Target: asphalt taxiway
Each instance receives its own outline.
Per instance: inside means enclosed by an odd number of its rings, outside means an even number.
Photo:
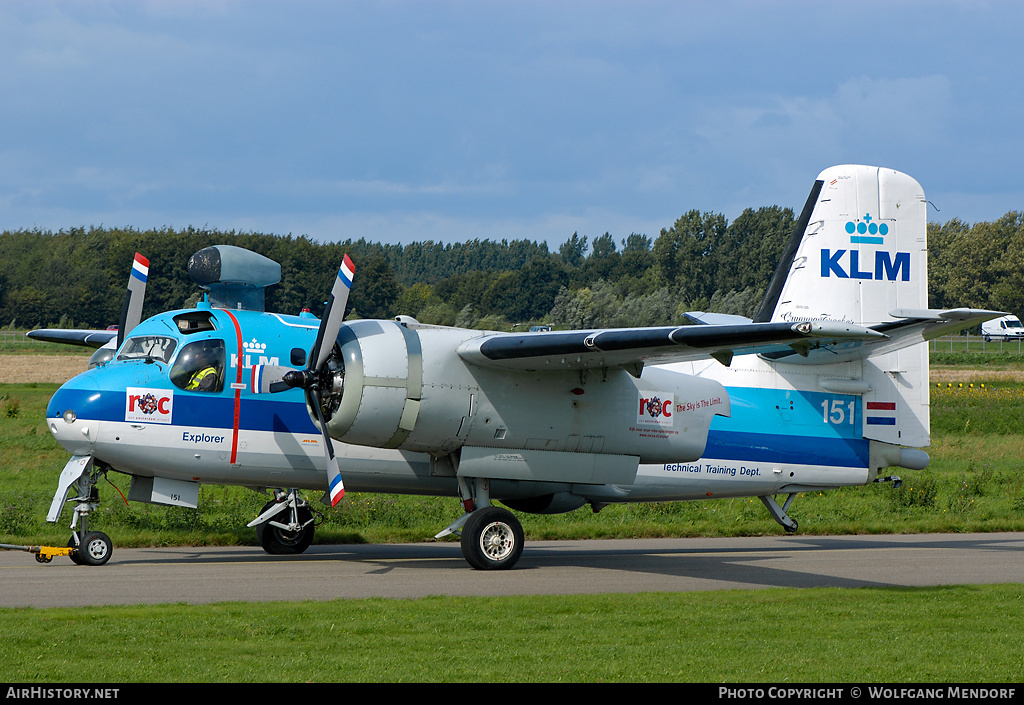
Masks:
[[[826,587],[917,586],[995,583],[1024,583],[1024,533],[858,536],[786,536],[743,538],[557,541],[529,541],[519,563],[512,571],[476,572],[464,562],[457,542],[371,545],[316,545],[300,556],[269,556],[257,547],[176,547],[129,549],[115,547],[111,560],[103,567],[75,566],[64,556],[42,565],[26,552],[0,550],[0,606],[62,606],[323,600],[376,597],[412,598],[436,595],[475,596],[606,593]]]

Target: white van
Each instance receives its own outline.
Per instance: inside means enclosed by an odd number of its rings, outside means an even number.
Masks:
[[[982,325],[982,332],[985,341],[998,340],[1015,340],[1024,338],[1024,326],[1016,316],[1012,315],[1008,315],[999,318],[984,322]]]

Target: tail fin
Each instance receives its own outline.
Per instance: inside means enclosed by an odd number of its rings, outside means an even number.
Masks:
[[[895,321],[890,312],[927,309],[926,200],[919,182],[897,171],[877,167],[847,165],[828,168],[820,173],[755,321],[837,321],[868,326]]]
[[[915,179],[891,169],[845,164],[827,169],[818,176],[755,321],[831,321],[887,328],[905,323],[909,312],[924,312],[927,308],[926,200],[922,188]],[[899,345],[880,345],[851,357],[850,379],[821,379],[818,385],[859,389],[863,402],[864,437],[893,444],[922,447],[929,444],[928,347],[907,340]],[[817,359],[817,363],[827,362],[827,355]]]

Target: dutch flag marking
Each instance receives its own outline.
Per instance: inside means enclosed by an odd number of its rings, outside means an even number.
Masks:
[[[896,425],[896,406],[895,402],[866,402],[866,409],[867,411],[866,420],[867,425]]]
[[[149,265],[149,260],[139,253],[136,253],[134,259],[131,273],[134,278],[138,279],[144,283],[147,282]]]
[[[348,255],[344,255],[343,263],[339,271],[339,278],[347,288],[351,288],[354,275],[354,265]]]
[[[328,490],[331,506],[334,507],[343,498],[345,491],[340,473],[334,475],[329,484],[329,490]]]

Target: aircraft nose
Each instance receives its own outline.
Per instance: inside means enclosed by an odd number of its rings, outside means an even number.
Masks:
[[[103,417],[102,409],[107,405],[102,392],[62,387],[52,397],[47,408],[47,421],[50,432],[64,449],[76,455],[89,455],[96,440],[99,422]]]

